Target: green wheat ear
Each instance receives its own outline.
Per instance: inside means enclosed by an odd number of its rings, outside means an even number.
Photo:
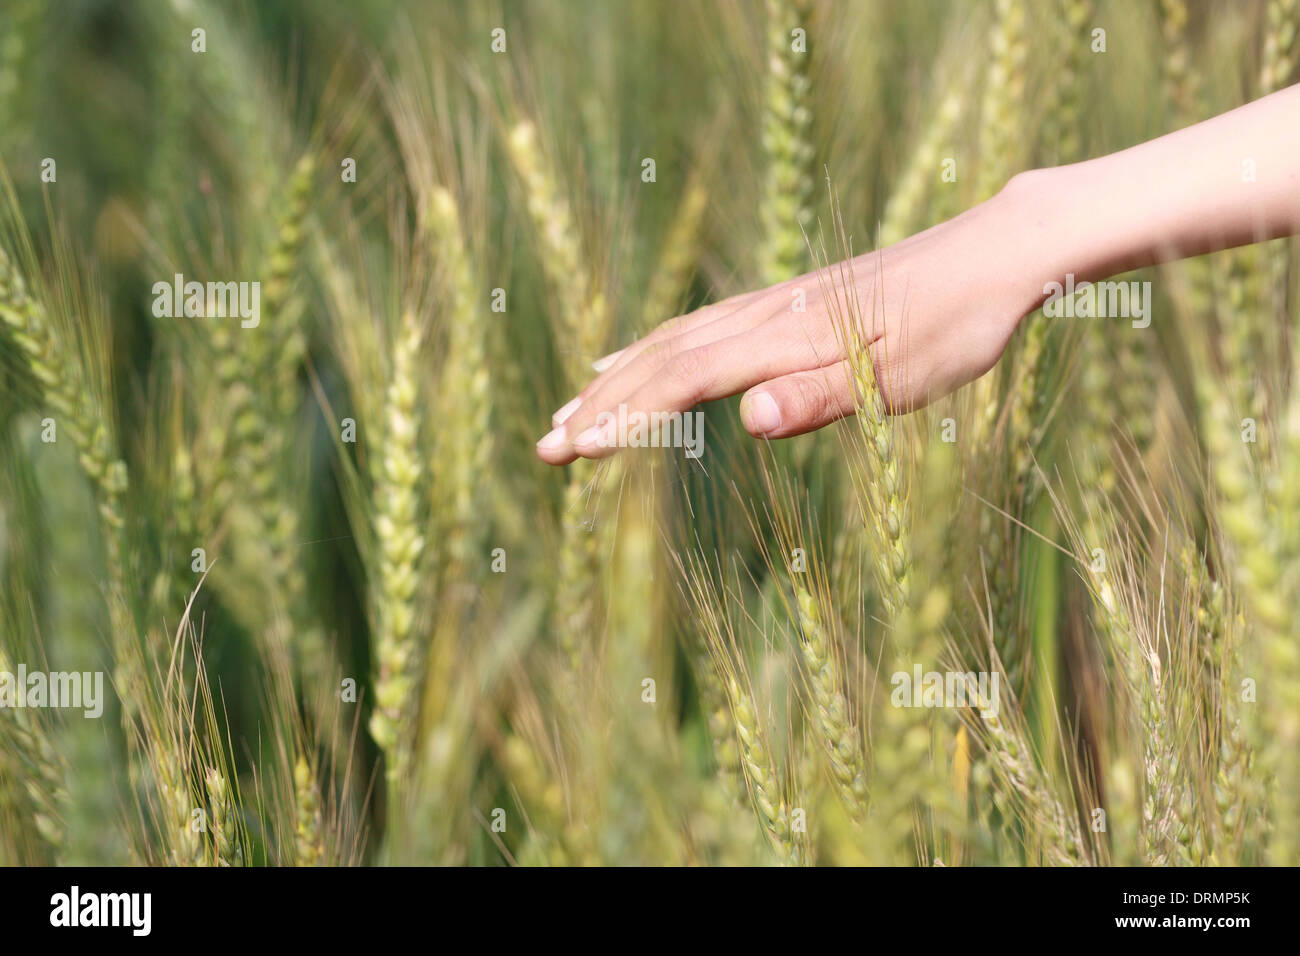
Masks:
[[[916,849],[913,833],[916,813],[938,807],[944,799],[944,782],[931,752],[935,717],[930,707],[894,706],[886,689],[877,690],[880,705],[873,751],[872,803],[869,830],[880,839],[883,858],[893,864],[914,862]],[[890,658],[894,673],[911,673],[915,664],[931,669],[940,662],[941,632],[949,613],[950,601],[945,587],[933,585],[920,598],[918,606],[902,608],[890,633]]]
[[[767,0],[767,71],[761,124],[765,169],[759,211],[762,244],[759,251],[759,277],[763,285],[771,285],[801,273],[806,260],[806,244],[801,230],[811,221],[812,165],[815,150],[811,141],[812,103],[808,65],[810,53],[794,49],[793,29],[808,31],[811,5],[807,0]]]
[[[1199,113],[1199,90],[1200,78],[1195,69],[1187,35],[1189,12],[1186,0],[1160,0],[1161,28],[1163,36],[1165,55],[1162,66],[1166,100],[1173,104],[1177,115],[1189,119]]]
[[[982,106],[980,158],[977,192],[980,199],[994,195],[1016,169],[1022,157],[1021,117],[1025,99],[1028,46],[1026,7],[1024,0],[995,0],[995,21],[990,37],[992,59]]]
[[[789,808],[782,794],[778,775],[751,697],[736,678],[728,678],[727,694],[746,778],[754,805],[771,844],[784,859],[794,862],[797,852],[790,826]]]
[[[576,393],[589,375],[589,362],[601,353],[609,332],[610,308],[585,264],[568,201],[561,195],[556,177],[538,143],[533,123],[524,120],[515,126],[507,139],[507,152],[523,188],[529,213],[538,239],[540,265],[558,300],[556,336],[565,355],[565,380],[571,395]],[[580,673],[586,664],[579,645],[593,634],[599,611],[599,561],[605,529],[597,530],[591,511],[599,470],[595,462],[581,458],[570,465],[560,518],[562,537],[557,578],[556,626],[562,648],[568,656],[574,673]]]
[[[966,96],[964,87],[947,93],[906,164],[904,173],[889,199],[881,226],[878,245],[885,248],[910,236],[920,222],[939,170],[940,150],[948,145],[960,119]]]
[[[63,340],[40,298],[30,294],[22,272],[0,247],[0,325],[16,345],[21,362],[35,380],[64,434],[69,436],[77,450],[79,464],[94,486],[108,554],[107,566],[110,578],[108,593],[116,682],[123,705],[123,718],[129,720],[143,696],[145,674],[133,620],[125,600],[123,538],[125,527],[123,501],[128,489],[127,464],[117,457],[106,416],[70,343]]]
[[[20,816],[26,816],[28,810],[36,833],[55,855],[56,860],[70,848],[65,845],[65,822],[71,810],[66,783],[68,770],[65,760],[43,725],[24,710],[14,710],[11,718],[9,713],[0,714],[6,721],[6,745],[0,752],[0,768],[4,768],[4,786],[0,788],[0,821],[6,818],[5,800],[18,800]],[[13,667],[4,650],[0,647],[0,672],[13,673]],[[22,780],[25,794],[9,793],[9,784]]]
[[[243,866],[244,854],[236,818],[238,807],[229,781],[217,768],[209,767],[205,774],[205,785],[210,813],[209,821],[212,838],[212,863],[218,867]]]
[[[278,483],[287,447],[285,437],[300,402],[298,371],[306,350],[301,303],[294,297],[301,270],[301,254],[317,167],[315,155],[306,153],[289,175],[275,220],[275,238],[266,254],[260,322],[253,328],[242,328],[229,322],[213,323],[211,335],[217,358],[217,378],[225,406],[224,429],[214,429],[213,447],[195,460],[204,468],[202,485],[206,493],[199,525],[204,529],[216,528],[229,510],[235,527],[233,555],[237,573],[246,581],[265,582],[267,592],[259,608],[262,619],[255,624],[264,642],[272,640],[270,630],[289,628],[295,660],[308,687],[319,689],[334,657],[320,629],[308,620],[309,590],[300,554],[299,513]],[[287,617],[269,612],[272,606],[287,612]],[[236,501],[236,481],[243,493]]]
[[[375,706],[370,723],[371,734],[385,754],[387,779],[394,795],[407,777],[410,767],[417,667],[420,650],[414,639],[417,568],[426,541],[419,531],[419,488],[423,472],[419,451],[422,414],[415,370],[423,334],[412,312],[403,313],[399,335],[391,358],[388,387],[382,409],[383,445],[377,450],[373,494],[374,528],[379,550],[376,608],[376,658]]]
[[[1280,89],[1289,83],[1295,68],[1297,35],[1300,30],[1300,0],[1270,0],[1267,8],[1265,42],[1261,70],[1260,83],[1261,93],[1266,94]]]
[[[647,331],[677,315],[684,295],[689,285],[696,266],[703,221],[709,202],[709,193],[702,176],[696,175],[691,178],[665,238],[656,268],[652,276],[643,307],[640,329]]]
[[[483,291],[469,257],[455,196],[443,187],[434,187],[428,207],[426,226],[442,280],[448,326],[447,354],[440,383],[441,445],[437,455],[444,479],[435,483],[435,513],[447,524],[448,581],[467,573],[477,549],[478,529],[482,528],[483,477],[487,472],[493,456],[492,416],[493,388],[487,345],[488,322],[479,304]]]
[[[815,718],[814,733],[827,757],[833,784],[851,819],[856,822],[865,818],[868,792],[862,741],[847,698],[842,656],[833,636],[825,625],[819,599],[804,583],[796,585],[797,617],[800,635],[800,647],[810,686]]]
[[[1083,148],[1081,125],[1083,97],[1081,73],[1089,39],[1088,29],[1093,13],[1093,0],[1060,0],[1061,10],[1057,17],[1060,32],[1062,52],[1056,103],[1048,125],[1047,148],[1058,164],[1074,162],[1082,156]]]
[[[295,861],[297,866],[319,866],[326,863],[326,854],[320,790],[316,773],[305,756],[300,754],[297,758],[293,770],[293,778],[296,814],[296,828],[294,836]]]
[[[566,385],[574,394],[590,375],[589,363],[601,355],[609,332],[610,310],[586,263],[569,203],[561,192],[557,178],[538,142],[536,129],[530,121],[522,121],[513,128],[507,140],[507,152],[523,188],[528,213],[537,236],[540,266],[556,295],[558,304],[556,336],[561,340],[566,360]]]
[[[1276,523],[1269,519],[1268,500],[1250,467],[1246,444],[1241,441],[1224,392],[1200,376],[1197,381],[1202,407],[1207,410],[1204,431],[1207,449],[1213,462],[1221,529],[1234,557],[1237,582],[1253,616],[1246,659],[1247,667],[1258,674],[1262,716],[1250,724],[1247,737],[1260,758],[1255,770],[1270,782],[1272,829],[1268,836],[1268,861],[1282,866],[1300,861],[1300,720],[1300,655],[1297,651],[1293,614],[1288,610],[1286,541]],[[1291,462],[1282,482],[1285,487],[1295,480],[1296,463]],[[1300,445],[1292,435],[1293,448]]]
[[[126,466],[114,453],[104,414],[98,401],[85,383],[83,374],[69,357],[68,346],[61,341],[42,303],[29,294],[25,279],[4,251],[0,248],[0,317],[26,366],[39,385],[65,434],[71,437],[79,452],[79,462],[95,486],[99,498],[101,515],[107,527],[109,541],[113,543],[124,524],[120,501],[127,489]]]

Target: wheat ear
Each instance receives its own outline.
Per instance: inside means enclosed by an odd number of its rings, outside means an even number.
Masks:
[[[128,606],[119,598],[124,594],[122,536],[125,524],[122,502],[129,484],[126,464],[116,456],[103,409],[86,383],[82,369],[69,357],[69,345],[61,340],[41,300],[29,294],[23,275],[4,250],[0,248],[0,322],[14,342],[25,365],[36,380],[46,401],[58,416],[58,424],[77,449],[79,463],[94,486],[101,519],[104,525],[110,578],[109,605],[115,666],[115,680],[126,720],[135,713],[144,694],[143,660]]]
[[[7,724],[5,750],[0,756],[0,766],[7,762],[14,777],[22,782],[31,809],[32,819],[37,833],[56,855],[64,851],[65,835],[64,823],[69,810],[69,796],[66,788],[67,770],[64,759],[40,722],[30,718],[26,711],[16,710],[10,713],[0,713],[0,718]],[[4,651],[0,648],[0,672],[13,673],[12,666]]]
[[[991,714],[980,721],[993,759],[994,775],[1003,789],[1004,795],[1021,806],[1024,818],[1035,829],[1039,851],[1051,866],[1072,866],[1081,864],[1083,843],[1077,822],[1059,802],[1023,734],[1018,727],[1003,722],[998,714]],[[989,702],[979,697],[978,710],[987,711]]]
[[[211,857],[213,865],[220,867],[242,866],[244,861],[243,848],[236,819],[238,807],[228,779],[216,767],[209,767],[205,774],[205,787],[208,799],[210,828],[212,839]]]
[[[884,691],[880,691],[879,731],[874,734],[871,821],[871,831],[878,836],[890,865],[915,861],[914,823],[918,809],[935,808],[947,800],[947,781],[938,773],[931,752],[934,718],[931,708],[915,706],[898,706]],[[919,606],[903,608],[890,633],[890,657],[893,662],[892,672],[910,674],[916,664],[932,667],[938,662],[941,648],[941,629],[949,613],[949,599],[945,587],[935,585],[919,596]]]
[[[539,241],[539,263],[557,297],[558,336],[563,339],[567,385],[575,392],[588,376],[590,362],[599,355],[608,333],[609,313],[608,305],[596,286],[579,242],[569,204],[561,195],[557,181],[537,141],[536,130],[530,121],[522,121],[513,128],[507,140],[507,151],[524,190],[527,209]]]
[[[556,179],[536,141],[536,131],[529,121],[517,123],[507,140],[507,151],[524,189],[528,211],[539,239],[540,264],[557,296],[559,325],[555,332],[565,345],[566,384],[574,394],[588,375],[590,359],[600,353],[608,333],[609,311],[606,301],[596,287],[582,255],[568,202],[561,196]],[[578,643],[593,634],[598,612],[600,538],[593,531],[593,521],[588,514],[588,499],[594,492],[597,464],[585,458],[570,465],[563,506],[556,607],[560,642],[576,673],[585,665]]]
[[[796,850],[790,826],[789,809],[782,795],[778,776],[751,698],[736,678],[730,677],[727,683],[727,693],[746,777],[754,804],[769,840],[774,848],[785,860],[795,860]]]
[[[918,224],[939,168],[940,150],[947,146],[957,126],[965,101],[965,89],[955,89],[948,92],[925,130],[887,204],[881,226],[878,245],[883,247],[892,245],[910,236]]]
[[[326,863],[326,854],[321,795],[316,773],[305,756],[300,754],[297,758],[293,770],[296,821],[294,844],[296,866],[318,866]]]
[[[1260,92],[1265,95],[1280,89],[1288,84],[1295,67],[1296,40],[1300,25],[1300,0],[1269,0],[1266,15],[1266,27],[1260,77]]]
[[[992,59],[982,106],[980,160],[977,191],[980,198],[986,198],[998,191],[1017,165],[1021,156],[1021,116],[1025,96],[1028,43],[1025,0],[995,0],[995,20],[990,36]]]
[[[1252,729],[1261,773],[1269,780],[1273,801],[1272,829],[1267,840],[1269,862],[1286,866],[1300,860],[1300,718],[1300,659],[1293,622],[1284,592],[1282,572],[1286,565],[1278,530],[1269,517],[1261,487],[1247,465],[1245,445],[1234,440],[1233,422],[1223,392],[1198,379],[1202,395],[1201,404],[1208,412],[1204,438],[1214,466],[1221,527],[1234,552],[1236,579],[1254,616],[1248,665],[1260,669],[1262,722]]]
[[[792,33],[797,28],[806,29],[811,4],[806,0],[767,0],[767,74],[763,100],[762,135],[765,165],[759,212],[762,243],[759,252],[759,272],[762,283],[768,286],[801,273],[807,250],[801,229],[811,220],[810,202],[813,184],[811,169],[814,149],[809,137],[812,117],[807,49],[797,51]]]
[[[427,228],[441,273],[448,322],[447,354],[440,383],[444,444],[438,455],[445,477],[434,488],[442,504],[434,507],[438,514],[447,514],[446,550],[450,561],[448,579],[458,579],[474,554],[483,517],[480,512],[483,480],[492,459],[492,381],[487,355],[487,322],[480,305],[482,290],[471,263],[455,197],[444,187],[433,188],[427,210]]]
[[[814,731],[828,759],[831,777],[837,793],[853,820],[860,821],[865,815],[868,794],[862,741],[846,697],[841,653],[825,624],[819,598],[802,582],[795,589],[802,656],[808,676],[815,716]]]
[[[682,298],[692,278],[696,264],[703,221],[709,202],[709,192],[702,176],[696,174],[687,182],[685,193],[677,209],[662,246],[658,261],[647,290],[642,311],[641,328],[648,330],[678,314]]]
[[[29,294],[25,279],[4,251],[0,248],[0,316],[24,361],[53,410],[60,415],[59,424],[78,449],[80,463],[93,483],[99,497],[100,513],[108,530],[111,543],[124,525],[120,502],[127,488],[126,466],[114,453],[103,410],[84,382],[82,374],[68,358],[65,343],[61,342],[41,302]]]
[[[371,734],[385,754],[387,778],[392,792],[406,779],[410,763],[417,649],[413,639],[417,565],[425,544],[418,519],[419,487],[422,475],[419,450],[421,413],[415,368],[422,339],[421,329],[411,311],[402,314],[400,331],[391,358],[388,387],[383,406],[383,446],[377,457],[373,490],[374,528],[379,550],[376,608],[376,658],[375,706],[370,723]]]

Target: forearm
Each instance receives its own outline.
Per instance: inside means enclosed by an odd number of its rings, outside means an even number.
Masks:
[[[1000,200],[1017,207],[1024,253],[1037,258],[1046,282],[1073,273],[1077,281],[1097,280],[1132,269],[1300,232],[1300,85],[1296,85],[1220,116],[1117,153],[1073,165],[1030,172],[1012,182]]]

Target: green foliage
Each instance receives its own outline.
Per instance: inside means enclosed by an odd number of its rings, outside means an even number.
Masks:
[[[1162,269],[1159,321],[1145,331],[1029,320],[996,373],[925,411],[889,417],[870,360],[852,353],[858,419],[797,440],[791,457],[738,434],[732,402],[709,409],[703,462],[666,448],[549,470],[531,447],[600,356],[686,309],[817,267],[847,342],[867,309],[829,266],[875,234],[892,243],[987,196],[1028,163],[1067,161],[1109,150],[1239,102],[1239,62],[1258,64],[1259,89],[1283,86],[1294,72],[1297,6],[994,2],[691,4],[357,2],[46,4],[22,1],[0,13],[0,159],[7,181],[0,250],[0,668],[108,670],[111,701],[99,721],[68,712],[0,708],[0,861],[219,865],[486,864],[1220,864],[1300,862],[1300,631],[1300,384],[1294,258],[1286,243]],[[245,328],[236,316],[158,316],[149,290],[179,274],[194,282],[260,282],[261,322]],[[945,708],[896,706],[897,677],[919,670],[999,679]],[[1094,25],[1155,52],[1154,58],[1092,52]],[[845,206],[819,207],[813,187],[824,164]],[[810,256],[802,229],[834,246]]]

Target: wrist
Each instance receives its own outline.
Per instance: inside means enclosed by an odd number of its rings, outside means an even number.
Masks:
[[[1013,296],[1019,317],[1036,310],[1048,294],[1045,287],[1054,282],[1063,282],[1067,273],[1075,271],[1080,259],[1078,231],[1070,225],[1064,199],[1068,194],[1064,176],[1069,166],[1029,170],[1015,175],[987,204],[992,207],[992,225],[1001,261],[1014,283]]]

